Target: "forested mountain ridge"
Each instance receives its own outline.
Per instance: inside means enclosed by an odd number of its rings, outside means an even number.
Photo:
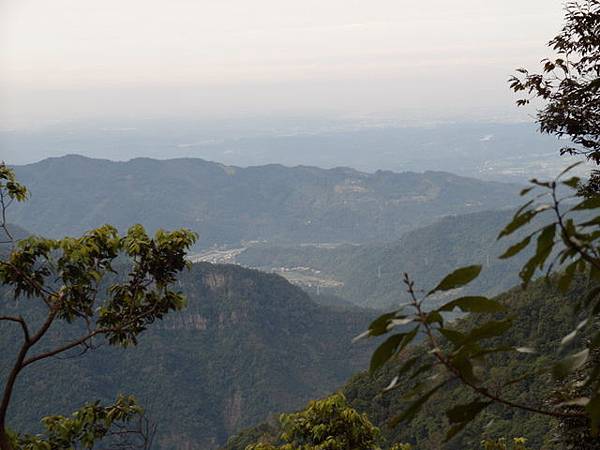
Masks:
[[[148,410],[149,418],[158,424],[157,447],[163,450],[210,449],[224,443],[227,437],[245,427],[252,426],[271,414],[299,407],[310,399],[323,395],[339,386],[352,374],[366,367],[369,349],[350,344],[352,337],[372,319],[373,313],[357,309],[343,311],[317,305],[304,292],[281,277],[235,266],[217,266],[201,263],[181,275],[179,283],[188,300],[188,307],[181,313],[173,313],[146,332],[137,347],[123,350],[101,346],[88,354],[77,357],[79,349],[67,358],[50,360],[26,369],[18,384],[10,414],[10,426],[20,430],[36,430],[42,415],[68,413],[90,398],[108,401],[121,391],[135,395]],[[19,339],[19,327],[2,327],[0,340],[4,343]],[[5,291],[2,309],[17,308],[11,300],[11,293]],[[0,379],[4,379],[9,362],[0,361]],[[64,340],[63,332],[57,326],[52,339]]]
[[[381,171],[370,174],[346,168],[324,169],[303,166],[289,167],[274,165],[241,168],[195,159],[156,160],[141,158],[123,162],[93,159],[72,155],[59,158],[50,158],[34,164],[16,167],[17,176],[30,190],[31,198],[25,205],[13,205],[10,219],[35,233],[52,236],[75,235],[104,223],[110,223],[122,230],[135,223],[141,223],[151,230],[161,227],[169,229],[185,226],[199,233],[201,245],[236,244],[243,240],[267,240],[271,242],[353,242],[396,240],[405,231],[430,223],[442,216],[510,206],[518,203],[516,185],[479,181],[442,172],[400,173]]]
[[[450,384],[434,395],[412,421],[393,427],[389,427],[389,421],[406,409],[411,403],[402,397],[421,377],[413,378],[410,371],[402,374],[397,384],[398,388],[390,392],[383,392],[409,356],[417,354],[423,350],[417,344],[409,353],[391,361],[375,374],[362,373],[353,376],[341,390],[354,408],[368,415],[369,419],[382,430],[384,439],[390,443],[405,442],[413,444],[415,450],[450,450],[479,449],[482,438],[509,438],[522,436],[527,438],[527,449],[563,450],[554,440],[556,431],[553,419],[515,409],[494,405],[479,416],[461,433],[448,442],[444,442],[446,432],[449,427],[445,412],[451,405],[465,403],[473,399],[473,395],[459,383]],[[541,369],[550,363],[548,355],[554,352],[561,339],[570,332],[580,319],[573,308],[586,292],[584,281],[577,283],[566,296],[558,291],[555,280],[540,279],[529,286],[527,290],[517,287],[497,297],[499,301],[510,307],[510,315],[516,320],[510,335],[492,339],[492,346],[526,346],[536,350],[536,354],[504,353],[489,356],[494,362],[490,365],[494,367],[486,380],[500,386],[507,380],[524,377],[522,381],[504,388],[504,392],[520,403],[535,405],[538,400],[551,401],[553,383],[549,373],[540,373]],[[245,445],[258,440],[261,435],[277,436],[278,428],[265,424],[245,431],[229,441],[226,450],[244,450]],[[456,325],[459,330],[470,329],[485,318],[480,316],[463,318]],[[577,338],[572,347],[585,341],[585,335]]]
[[[463,215],[445,217],[431,225],[408,232],[396,241],[378,244],[323,246],[291,245],[287,246],[263,245],[252,245],[235,258],[237,262],[244,265],[265,269],[283,267],[291,268],[301,266],[318,270],[323,278],[329,277],[340,282],[339,286],[328,290],[356,304],[376,308],[385,308],[405,301],[406,290],[401,275],[406,272],[423,285],[430,285],[455,268],[470,264],[482,264],[484,268],[481,275],[467,290],[488,295],[497,295],[519,283],[518,273],[521,266],[526,260],[527,252],[508,260],[497,259],[506,250],[507,242],[497,240],[498,233],[512,217],[513,210],[497,211],[486,211]]]

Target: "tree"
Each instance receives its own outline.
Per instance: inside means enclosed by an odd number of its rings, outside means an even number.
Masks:
[[[185,303],[183,295],[171,287],[178,273],[188,266],[185,255],[196,239],[196,234],[184,229],[170,232],[158,230],[153,238],[149,236],[141,225],[134,225],[122,237],[113,226],[106,225],[90,231],[78,238],[48,239],[32,235],[15,243],[7,224],[6,211],[12,202],[26,200],[28,193],[26,188],[17,181],[13,171],[2,162],[0,166],[0,227],[6,236],[1,241],[10,248],[5,259],[0,260],[0,283],[5,292],[0,314],[0,323],[17,325],[22,331],[22,343],[15,352],[14,361],[4,385],[0,405],[0,450],[47,448],[63,448],[54,446],[59,430],[70,429],[66,443],[78,438],[83,448],[91,448],[95,439],[106,436],[109,430],[96,427],[104,421],[109,425],[119,422],[127,422],[141,410],[136,403],[122,398],[110,407],[101,407],[97,404],[80,410],[71,421],[64,418],[45,419],[48,438],[36,444],[30,437],[11,434],[7,428],[7,416],[16,381],[23,370],[36,362],[78,349],[83,352],[93,349],[100,339],[110,344],[125,347],[137,344],[138,337],[148,326],[169,312],[181,309]],[[58,342],[48,336],[51,329],[59,332],[66,342]],[[93,423],[77,423],[77,417],[95,417]],[[21,312],[16,301],[21,298],[25,300],[27,311]],[[9,290],[13,295],[15,302],[8,303]]]
[[[13,448],[25,450],[71,450],[77,448],[92,448],[97,441],[108,438],[116,449],[124,449],[140,448],[146,450],[151,448],[156,426],[149,422],[141,408],[133,397],[119,396],[114,404],[109,406],[101,406],[99,402],[89,403],[85,405],[69,417],[59,416],[50,416],[42,419],[45,430],[44,434],[33,435],[9,433],[9,439]],[[132,427],[128,426],[137,420],[137,426]]]
[[[373,426],[366,415],[359,413],[348,405],[345,398],[342,394],[335,394],[330,397],[320,401],[311,401],[306,409],[294,414],[284,414],[280,418],[283,431],[281,437],[282,445],[278,446],[268,443],[258,443],[248,446],[245,450],[378,450],[379,430]]]
[[[495,440],[483,440],[482,445],[484,450],[527,450],[526,445],[526,439],[522,438],[513,438],[511,444],[507,443],[506,439],[502,438]]]
[[[511,78],[511,87],[514,91],[526,93],[530,96],[519,100],[517,105],[526,105],[533,99],[539,99],[546,104],[537,112],[537,119],[542,132],[569,138],[576,146],[565,147],[561,152],[569,154],[582,154],[600,165],[600,0],[588,0],[586,1],[569,1],[566,5],[565,24],[560,33],[551,40],[548,45],[557,55],[552,59],[543,60],[542,73],[531,73],[525,68],[518,69],[518,75]]]
[[[585,1],[571,1],[566,4],[565,24],[559,34],[552,39],[548,45],[557,54],[553,59],[544,59],[541,73],[531,73],[526,69],[522,68],[510,79],[511,87],[515,92],[528,94],[518,101],[518,105],[527,105],[534,99],[541,101],[543,106],[537,113],[537,121],[542,132],[571,139],[571,145],[567,145],[561,150],[561,154],[584,155],[596,164],[600,164],[600,0],[589,0]],[[600,192],[600,172],[595,170],[592,175],[587,192]]]

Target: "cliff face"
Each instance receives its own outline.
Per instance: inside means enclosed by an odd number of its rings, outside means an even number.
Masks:
[[[181,275],[179,284],[188,297],[188,308],[157,323],[141,337],[139,347],[123,350],[103,346],[78,358],[50,361],[29,368],[19,385],[11,413],[11,427],[20,430],[33,430],[43,415],[71,412],[86,399],[112,399],[119,392],[134,394],[146,408],[151,419],[158,424],[157,444],[159,449],[214,448],[224,443],[227,437],[246,427],[254,425],[272,414],[300,407],[310,399],[321,396],[339,387],[352,374],[366,367],[369,350],[352,344],[350,339],[364,329],[371,317],[363,310],[333,310],[316,304],[301,290],[280,277],[234,266],[215,266],[201,262]],[[20,337],[13,328],[3,327],[0,331],[1,342],[13,342]],[[0,379],[4,379],[5,365],[0,365]]]

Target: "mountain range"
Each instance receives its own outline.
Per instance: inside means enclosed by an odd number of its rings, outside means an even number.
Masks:
[[[270,165],[243,168],[195,159],[155,160],[143,158],[122,162],[92,159],[73,155],[59,158],[50,158],[37,163],[15,167],[18,178],[29,187],[32,196],[28,202],[11,207],[9,220],[33,232],[54,237],[77,234],[105,223],[110,223],[122,230],[135,223],[141,223],[150,229],[187,227],[199,233],[201,246],[231,245],[254,240],[283,243],[388,241],[399,238],[406,231],[431,223],[444,216],[513,206],[518,203],[517,186],[462,177],[443,172],[401,173],[382,171],[367,173],[345,168],[326,170],[307,166],[289,167]]]

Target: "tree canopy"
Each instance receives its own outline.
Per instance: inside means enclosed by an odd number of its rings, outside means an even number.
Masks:
[[[280,438],[283,443],[279,446],[268,443],[258,443],[248,446],[245,450],[379,450],[379,430],[371,423],[366,415],[359,413],[348,405],[344,396],[338,393],[326,399],[317,401],[311,401],[306,409],[298,413],[281,415],[280,420],[283,431]]]
[[[49,438],[40,439],[16,435],[10,436],[6,425],[8,411],[17,378],[26,367],[39,361],[77,349],[84,352],[93,349],[99,339],[105,340],[109,345],[128,346],[136,344],[139,336],[146,328],[169,312],[181,309],[186,304],[182,293],[172,288],[177,274],[189,264],[185,257],[187,251],[196,240],[196,234],[184,229],[170,232],[159,230],[151,238],[140,224],[133,226],[122,237],[113,226],[105,225],[76,238],[48,239],[34,235],[15,242],[7,225],[6,211],[12,202],[27,200],[27,188],[17,181],[13,171],[4,164],[0,164],[0,229],[4,231],[3,244],[11,247],[6,259],[0,260],[0,284],[13,293],[13,305],[5,305],[0,322],[12,323],[22,329],[21,347],[15,349],[14,362],[4,385],[0,407],[0,446],[1,450],[55,448],[56,439],[69,442],[79,438],[84,448],[90,448],[94,440],[105,435],[106,431],[99,431],[96,422],[104,422],[106,428],[114,421],[127,420],[140,409],[136,402],[120,399],[106,410],[93,405],[76,413],[78,419],[45,419]],[[70,328],[67,342],[57,343],[47,339],[45,348],[41,345],[53,327]],[[20,299],[26,300],[27,310],[44,309],[43,320],[38,321],[25,313],[21,314],[17,306]],[[89,417],[94,417],[94,423],[89,422]]]
[[[532,73],[522,67],[510,81],[511,87],[515,92],[529,94],[518,101],[518,105],[526,105],[533,99],[540,99],[544,106],[537,112],[537,119],[542,132],[569,138],[575,146],[565,146],[561,152],[569,154],[582,154],[600,165],[600,0],[567,1],[565,23],[562,29],[547,45],[557,54],[553,59],[544,59],[541,73]]]

